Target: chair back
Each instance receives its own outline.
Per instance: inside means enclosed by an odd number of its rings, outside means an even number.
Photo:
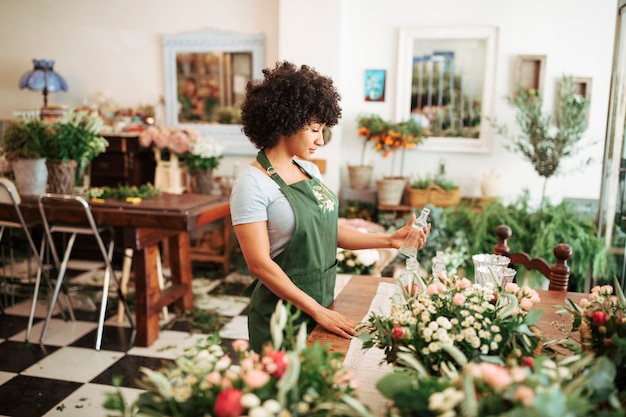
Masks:
[[[525,252],[510,253],[507,241],[512,235],[512,229],[507,225],[501,225],[496,228],[496,235],[498,239],[498,243],[494,246],[494,254],[508,256],[511,261],[511,265],[521,265],[529,271],[538,271],[549,280],[549,290],[563,291],[567,292],[570,274],[570,269],[566,262],[572,257],[572,249],[570,245],[563,243],[555,245],[553,252],[556,259],[555,263],[551,265],[544,258],[532,258]]]
[[[9,179],[4,177],[0,177],[0,203],[7,204],[18,205],[22,202],[19,194],[14,183]]]

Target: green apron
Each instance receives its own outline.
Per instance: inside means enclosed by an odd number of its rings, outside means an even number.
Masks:
[[[257,156],[257,161],[265,168],[272,179],[277,183],[293,209],[295,216],[295,230],[292,238],[283,251],[273,259],[280,266],[293,283],[317,301],[321,306],[328,307],[333,300],[336,275],[336,254],[338,239],[338,225],[337,198],[319,179],[307,174],[311,179],[287,185],[270,164],[264,152],[260,151]],[[270,317],[274,311],[279,298],[268,289],[261,281],[257,280],[252,293],[248,318],[249,339],[251,348],[260,353],[263,345],[271,341],[270,328]],[[311,332],[316,323],[307,315],[302,313],[298,322],[307,321],[308,330]]]

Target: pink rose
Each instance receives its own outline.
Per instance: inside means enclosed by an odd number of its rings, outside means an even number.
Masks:
[[[240,390],[233,388],[229,388],[220,392],[217,397],[214,408],[214,413],[216,417],[240,417],[244,411],[244,408],[241,403],[241,398],[243,394]]]
[[[288,358],[285,352],[281,351],[270,351],[263,356],[262,361],[264,371],[277,378],[280,379],[285,372],[288,366]]]
[[[232,343],[232,347],[235,352],[244,352],[248,351],[249,347],[249,343],[248,340],[242,339],[238,339],[240,340],[236,340]]]
[[[392,332],[393,339],[403,339],[404,337],[404,331],[403,327],[399,326],[395,326]]]
[[[456,285],[457,289],[465,289],[470,287],[473,285],[471,281],[470,280],[466,278],[462,278],[462,279],[458,281]]]
[[[522,403],[525,407],[529,407],[533,404],[535,397],[534,391],[530,388],[526,386],[519,386],[515,392],[514,396],[514,400]]]
[[[257,389],[262,387],[267,384],[270,379],[270,375],[266,372],[259,370],[254,369],[249,371],[244,374],[243,379],[246,385],[252,389]]]
[[[519,306],[523,309],[523,310],[528,311],[532,308],[534,304],[533,303],[530,298],[523,298],[520,302]]]
[[[428,295],[443,294],[446,290],[446,289],[445,285],[439,282],[431,284],[427,287],[427,291]]]
[[[483,362],[478,365],[481,371],[481,375],[484,382],[495,390],[499,391],[505,388],[512,383],[512,379],[507,369],[501,366],[491,363]]]
[[[463,305],[466,299],[465,295],[464,295],[460,293],[456,293],[453,297],[453,299],[452,300],[454,305],[459,306]]]
[[[604,325],[608,319],[608,315],[604,312],[602,311],[595,311],[592,316],[592,320],[595,325]]]

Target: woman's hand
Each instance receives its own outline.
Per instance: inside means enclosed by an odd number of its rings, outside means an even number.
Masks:
[[[405,226],[398,230],[394,232],[391,236],[391,247],[396,248],[400,248],[408,236],[413,226],[413,224],[416,218],[416,214],[414,212],[411,217]],[[422,232],[420,237],[418,240],[417,248],[418,250],[422,248],[426,242],[431,226],[432,225],[428,224],[420,231]]]
[[[355,330],[358,324],[345,316],[333,310],[325,308],[319,311],[313,319],[321,326],[330,332],[334,333],[345,338],[350,338],[355,334]]]

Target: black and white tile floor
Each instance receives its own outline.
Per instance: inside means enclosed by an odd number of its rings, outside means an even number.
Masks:
[[[122,389],[130,402],[142,392],[137,383],[141,376],[140,367],[157,369],[172,361],[188,347],[205,338],[206,334],[190,332],[188,325],[176,319],[172,311],[163,323],[159,338],[148,348],[131,346],[131,328],[127,322],[118,323],[116,303],[109,303],[101,351],[94,350],[97,325],[96,305],[85,298],[75,298],[73,305],[84,309],[76,309],[76,321],[64,321],[58,313],[53,316],[44,343],[40,344],[39,339],[46,315],[46,303],[42,300],[37,306],[36,321],[29,341],[25,340],[30,304],[28,297],[17,295],[4,302],[4,313],[0,312],[0,417],[107,416],[107,411],[102,407],[106,392],[113,392],[112,381],[113,376],[122,376]],[[240,296],[243,284],[251,277],[235,273],[223,278],[195,278],[193,283],[196,307],[217,312],[228,319],[219,332],[225,345],[236,339],[247,338],[247,298]],[[82,273],[69,282],[78,286],[98,280],[97,273]]]

